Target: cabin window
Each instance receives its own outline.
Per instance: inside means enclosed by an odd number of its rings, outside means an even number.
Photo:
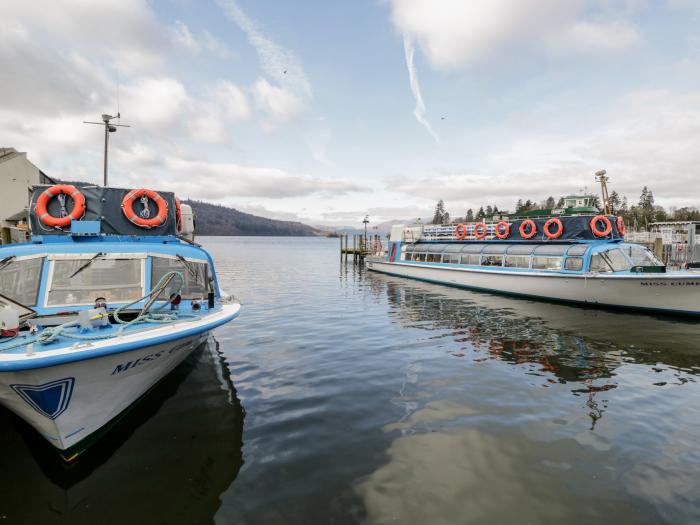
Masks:
[[[44,257],[36,257],[28,259],[9,259],[4,262],[0,262],[0,293],[18,303],[28,306],[37,305],[39,287],[41,280],[41,275]]]
[[[628,245],[621,246],[623,252],[630,258],[634,266],[663,266],[663,263],[656,258],[651,251],[640,246]]]
[[[583,269],[583,258],[579,257],[568,257],[565,261],[565,269],[572,271],[579,271]]]
[[[557,257],[534,256],[532,260],[532,269],[555,270],[561,270],[562,266],[562,257]]]
[[[125,259],[103,258],[93,259],[59,259],[53,261],[47,302],[47,306],[67,306],[92,304],[99,297],[104,297],[108,303],[126,303],[139,299],[144,295],[142,273],[143,259],[139,258]]]
[[[459,262],[459,254],[457,253],[444,253],[442,257],[442,263],[458,264]]]
[[[559,256],[563,255],[566,250],[566,245],[559,245],[553,244],[551,245],[542,245],[538,246],[534,252],[536,256],[542,255]]]
[[[602,254],[598,253],[599,254],[594,254],[591,258],[590,271],[595,272],[611,272],[612,268],[605,258],[603,258]]]
[[[483,255],[481,261],[481,266],[503,266],[503,255]]]
[[[623,254],[621,250],[617,249],[612,249],[604,253],[604,256],[607,256],[611,264],[612,268],[614,272],[630,270],[631,266],[628,260]]]
[[[516,244],[511,246],[506,250],[508,255],[514,254],[512,255],[530,255],[536,247],[538,245],[528,244],[519,244],[521,245]]]
[[[479,265],[480,259],[480,255],[478,254],[462,254],[461,257],[461,264],[470,265]]]
[[[414,255],[410,252],[407,252],[405,255],[405,256],[404,260],[409,261],[412,259],[412,255]]]
[[[530,264],[530,256],[524,255],[506,255],[505,260],[505,266],[515,268],[529,268]]]
[[[426,259],[426,254],[424,253],[417,253],[419,254],[414,254],[414,260],[419,261],[425,261]]]
[[[199,262],[186,261],[186,265],[179,259],[173,259],[161,257],[152,257],[151,287],[155,287],[160,279],[168,272],[173,271],[180,272],[183,276],[185,281],[182,289],[180,293],[184,299],[198,299],[204,297],[208,292],[208,279],[207,264]],[[178,284],[179,280],[175,277],[164,294],[160,297],[170,294]]]
[[[588,248],[588,245],[584,244],[575,244],[568,249],[567,254],[569,256],[579,256],[584,255]]]

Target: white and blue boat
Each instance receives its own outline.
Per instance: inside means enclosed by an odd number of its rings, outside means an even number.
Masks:
[[[32,234],[31,243],[0,246],[0,402],[30,424],[68,459],[75,457],[106,427],[187,357],[216,328],[238,317],[241,305],[220,291],[212,258],[206,251],[186,237],[193,236],[192,217],[171,193],[96,187],[63,185],[35,188],[29,212]]]
[[[670,271],[645,246],[624,242],[624,222],[619,217],[599,215],[577,215],[507,220],[491,223],[462,224],[445,226],[393,226],[387,251],[365,258],[368,270],[454,286],[551,301],[656,312],[673,315],[700,316],[700,272],[691,270]]]

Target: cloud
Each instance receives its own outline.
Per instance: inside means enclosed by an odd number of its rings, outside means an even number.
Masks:
[[[172,38],[173,42],[180,47],[193,54],[199,53],[201,49],[201,45],[195,39],[186,24],[179,20],[176,20],[171,30]]]
[[[303,104],[300,99],[293,94],[281,88],[272,85],[266,80],[260,77],[251,88],[259,108],[266,112],[271,116],[280,121],[288,121],[298,116],[303,110]]]
[[[404,43],[405,56],[409,77],[410,86],[416,102],[414,110],[414,116],[419,123],[424,126],[437,143],[440,143],[439,138],[425,117],[426,108],[422,96],[414,61],[415,48],[411,37],[404,33],[403,41]]]
[[[700,190],[695,182],[700,175],[700,94],[671,92],[667,90],[640,90],[627,94],[617,101],[618,112],[609,114],[608,123],[563,137],[545,130],[533,130],[527,137],[506,141],[503,129],[499,127],[494,133],[501,137],[501,144],[497,150],[485,155],[480,166],[473,168],[437,169],[428,175],[395,177],[387,181],[387,189],[436,201],[441,198],[448,201],[448,207],[456,205],[473,207],[489,203],[511,208],[518,198],[540,199],[552,195],[557,196],[576,191],[584,186],[597,191],[593,176],[595,171],[605,167],[611,178],[611,188],[635,201],[643,185],[651,186],[658,203],[667,206],[697,205],[700,200]]]
[[[582,0],[533,0],[526,2],[510,0],[492,0],[488,2],[466,2],[462,0],[391,0],[392,20],[398,30],[417,42],[431,65],[437,69],[448,71],[485,63],[498,57],[509,55],[523,48],[561,51],[562,46],[578,53],[623,51],[640,41],[635,27],[621,20],[608,21],[616,14],[602,7],[597,10]],[[599,20],[594,18],[589,13],[600,14]]]

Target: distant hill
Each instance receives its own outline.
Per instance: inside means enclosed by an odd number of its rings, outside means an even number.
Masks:
[[[196,234],[201,235],[242,236],[323,236],[324,232],[298,222],[273,220],[241,212],[235,209],[195,200],[184,200],[183,203],[190,205],[194,211],[196,224]]]

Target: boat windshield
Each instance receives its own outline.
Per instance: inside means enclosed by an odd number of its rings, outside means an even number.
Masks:
[[[32,306],[37,304],[37,300],[44,257],[23,258],[17,258],[7,259],[2,266],[2,271],[0,271],[0,294],[5,296],[22,305]]]
[[[632,262],[633,266],[665,266],[662,262],[657,259],[651,251],[641,246],[635,245],[623,245],[621,248],[623,252]]]
[[[127,303],[138,299],[144,295],[143,270],[145,257],[118,257],[114,256],[97,258],[93,256],[86,258],[62,258],[52,261],[52,266],[50,278],[50,286],[47,299],[47,306],[69,306],[93,304],[97,298],[102,297],[109,303]]]
[[[626,271],[630,269],[632,265],[619,248],[615,248],[594,254],[591,258],[590,271],[597,272],[615,272]]]

